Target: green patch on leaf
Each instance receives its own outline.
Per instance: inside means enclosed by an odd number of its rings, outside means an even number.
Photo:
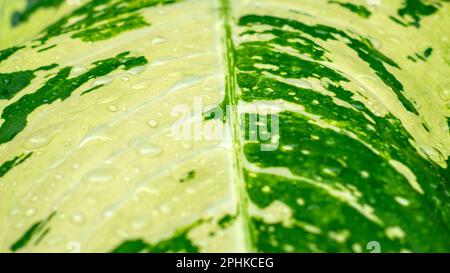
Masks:
[[[25,47],[26,46],[14,46],[16,47],[12,47],[5,49],[1,50],[0,53],[0,62],[4,61],[5,60],[19,50]]]
[[[58,45],[54,44],[52,45],[51,45],[47,47],[45,47],[41,49],[37,50],[37,52],[43,52],[53,48],[57,46]]]
[[[352,49],[358,54],[359,58],[370,66],[378,77],[388,86],[392,89],[406,109],[411,112],[417,114],[414,104],[407,98],[403,94],[403,86],[392,73],[388,71],[385,65],[400,69],[400,67],[391,59],[376,49],[370,41],[370,40],[364,37],[354,37],[348,33],[330,26],[322,25],[309,25],[298,21],[270,16],[251,15],[247,15],[239,18],[239,25],[243,26],[264,25],[280,28],[284,26],[288,26],[300,32],[317,39],[328,40],[337,40],[340,38],[345,41],[348,47]],[[296,58],[286,53],[281,53],[272,49],[275,41],[270,40],[265,43],[261,42],[249,42],[244,44],[246,47],[240,50],[261,51],[253,60],[238,61],[238,66],[247,68],[260,62],[258,55],[265,60],[271,59],[268,63],[273,66],[267,68],[262,68],[269,73],[274,73],[285,78],[295,78],[310,77],[319,78],[326,77],[333,81],[349,81],[345,77],[321,64],[318,63]],[[306,54],[321,61],[321,56],[311,54],[316,48],[315,44],[310,44],[310,50]],[[298,65],[285,67],[283,63],[293,58],[297,59]],[[251,49],[247,49],[248,46],[258,46]],[[265,45],[265,49],[260,47]]]
[[[168,4],[176,2],[175,0],[131,0],[127,1],[115,0],[93,0],[88,2],[48,27],[44,30],[41,37],[36,40],[42,44],[53,37],[68,33],[72,33],[71,37],[75,38],[79,38],[83,41],[93,42],[108,39],[116,36],[126,31],[143,27],[149,25],[139,13],[142,9],[154,6]]]
[[[270,152],[260,150],[260,143],[250,142],[245,144],[244,151],[248,161],[258,167],[261,171],[246,170],[245,177],[247,191],[252,202],[262,209],[266,209],[277,204],[284,204],[283,213],[280,208],[277,213],[285,216],[275,223],[264,221],[265,212],[258,216],[253,216],[253,237],[258,250],[264,252],[298,251],[315,252],[343,252],[352,251],[354,245],[366,246],[369,241],[379,241],[383,247],[383,252],[398,252],[403,249],[413,249],[417,251],[443,251],[449,248],[449,233],[438,230],[448,231],[447,216],[441,214],[440,209],[447,205],[432,203],[429,195],[423,195],[411,186],[405,177],[400,173],[385,159],[373,151],[361,141],[352,137],[344,131],[340,132],[311,123],[307,118],[295,113],[283,112],[280,116],[280,149]],[[286,168],[290,175],[280,176],[266,171],[266,169]],[[429,245],[429,237],[439,233],[434,244]],[[421,180],[421,186],[431,181]]]
[[[194,178],[196,173],[194,172],[196,171],[192,170],[190,171],[183,177],[179,179],[179,182],[182,183],[190,180]]]
[[[392,16],[390,17],[393,21],[406,27],[409,26],[413,26],[419,28],[422,17],[429,16],[437,12],[439,5],[432,3],[428,4],[424,3],[426,1],[418,0],[404,0],[402,7],[398,9],[397,13],[400,18]]]
[[[26,87],[31,83],[31,80],[35,78],[35,72],[42,70],[50,70],[56,67],[58,64],[51,64],[53,65],[45,66],[41,67],[34,70],[30,70],[8,73],[0,73],[0,100],[2,99],[11,100],[15,95]]]
[[[26,153],[28,154],[23,154],[14,158],[13,159],[6,162],[1,165],[0,166],[0,177],[2,177],[14,167],[19,165],[29,158],[32,154],[33,153]]]
[[[79,38],[83,41],[87,42],[88,41],[93,42],[107,39],[115,36],[125,31],[140,28],[151,24],[146,23],[143,17],[137,14],[128,15],[130,16],[109,21],[103,24],[97,25],[91,28],[79,31],[72,35],[73,38]]]
[[[50,229],[46,228],[48,224],[51,220],[56,214],[56,212],[52,212],[45,220],[39,221],[34,224],[28,229],[26,231],[15,243],[10,246],[10,251],[15,252],[26,246],[32,240],[37,237],[37,241],[34,243],[37,244],[42,240],[45,235],[49,233]]]
[[[450,203],[445,195],[449,192],[448,175],[442,174],[442,168],[418,155],[416,148],[411,143],[411,136],[392,113],[380,118],[359,101],[354,99],[355,91],[345,89],[342,84],[352,81],[341,72],[317,61],[327,58],[326,53],[314,56],[305,50],[299,53],[310,58],[299,57],[278,49],[286,43],[277,39],[266,38],[256,37],[238,45],[235,52],[237,68],[236,80],[240,90],[240,99],[247,102],[270,101],[284,101],[299,106],[297,112],[280,112],[279,117],[279,138],[278,149],[274,151],[261,151],[262,140],[244,142],[244,152],[246,159],[253,168],[245,169],[245,184],[251,201],[261,210],[278,208],[278,214],[287,213],[285,217],[275,222],[264,220],[265,213],[251,216],[252,238],[258,252],[318,252],[323,251],[332,252],[363,251],[370,240],[380,241],[384,251],[393,252],[410,249],[421,251],[443,251],[450,248],[449,235]],[[403,94],[403,85],[385,68],[389,66],[399,69],[398,64],[377,50],[369,40],[329,26],[321,25],[308,25],[297,21],[268,16],[248,15],[239,19],[240,26],[246,26],[245,35],[253,35],[252,27],[264,25],[265,32],[298,31],[298,36],[308,35],[316,39],[341,41],[358,54],[359,59],[366,63],[383,82],[394,91],[407,110],[416,113],[414,106]],[[258,126],[260,120],[269,120],[270,116],[254,118],[245,116],[245,133]],[[327,95],[307,83],[310,78],[319,79],[321,86],[334,95]],[[398,168],[399,164],[414,171],[415,179],[407,178]],[[430,245],[427,239],[442,230],[438,244]],[[346,107],[335,101],[344,100]]]
[[[122,243],[111,251],[113,253],[134,253],[141,252],[150,253],[181,252],[185,252],[192,253],[199,252],[199,248],[195,245],[192,242],[187,236],[188,232],[203,221],[198,221],[186,228],[182,229],[178,231],[170,238],[159,242],[155,244],[148,243],[142,239],[128,240]]]
[[[14,13],[13,14],[11,18],[11,23],[14,27],[19,25],[27,21],[33,14],[39,10],[43,9],[52,8],[56,8],[60,6],[67,1],[65,0],[27,0],[26,8],[22,11],[18,11]]]
[[[228,226],[236,220],[238,215],[229,215],[227,214],[218,221],[218,225],[223,229],[227,228]]]
[[[90,80],[106,75],[122,66],[126,70],[147,63],[146,57],[128,57],[129,52],[123,52],[115,57],[98,61],[93,63],[94,67],[88,71],[76,77],[69,78],[72,67],[67,67],[63,68],[54,76],[47,81],[43,86],[33,93],[25,95],[18,100],[4,108],[1,117],[5,120],[0,129],[0,143],[5,143],[11,140],[21,131],[26,127],[28,115],[41,106],[46,104],[50,104],[57,100],[66,100],[78,88]]]
[[[91,92],[100,88],[104,86],[103,84],[99,84],[101,85],[97,85],[87,90],[82,93],[81,92],[81,96]]]
[[[434,50],[430,47],[429,47],[422,52],[424,53],[417,53],[417,52],[413,55],[408,55],[407,59],[412,60],[410,61],[416,62],[420,60],[425,62],[431,55],[433,51]]]
[[[342,7],[349,10],[350,11],[357,14],[358,15],[363,18],[369,18],[371,15],[371,13],[365,6],[361,5],[357,5],[350,3],[345,3],[337,1],[328,1],[328,3],[340,5]]]

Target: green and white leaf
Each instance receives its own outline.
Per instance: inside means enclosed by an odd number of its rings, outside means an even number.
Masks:
[[[450,252],[450,175],[448,170],[450,147],[450,44],[449,40],[450,4],[444,1],[422,0],[371,1],[283,0],[186,0],[182,1],[134,0],[82,0],[80,7],[61,0],[17,1],[0,0],[0,27],[0,252],[7,252],[356,252],[370,252],[375,241],[383,252]],[[223,138],[210,140],[200,137],[190,140],[177,140],[172,127],[181,121],[174,108],[188,106],[193,115],[183,121],[183,126],[194,128],[201,119],[203,136],[211,129],[226,125]],[[279,120],[279,130],[268,139],[247,140],[252,128],[268,133],[264,121],[272,122]],[[228,106],[234,106],[224,118],[214,114]],[[207,109],[202,112],[194,111],[199,99]],[[262,109],[277,109],[275,115],[268,116]],[[265,145],[275,145],[273,150],[260,149]]]

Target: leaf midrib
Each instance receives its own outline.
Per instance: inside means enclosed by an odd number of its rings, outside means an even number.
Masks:
[[[225,96],[222,105],[222,110],[226,110],[227,117],[226,121],[230,126],[233,143],[233,163],[235,174],[233,183],[235,187],[235,191],[238,197],[238,203],[236,207],[237,221],[241,226],[244,236],[244,241],[243,243],[245,252],[255,252],[256,250],[252,241],[251,230],[251,220],[248,211],[248,196],[245,189],[245,182],[240,158],[244,155],[242,150],[243,144],[239,129],[239,115],[235,108],[237,107],[238,96],[236,91],[235,66],[235,50],[233,40],[231,22],[232,24],[232,14],[230,0],[218,0],[220,7],[220,17],[222,21],[222,46],[225,68]],[[227,109],[230,107],[234,107],[234,109]]]

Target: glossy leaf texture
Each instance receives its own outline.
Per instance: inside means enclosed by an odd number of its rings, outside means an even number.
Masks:
[[[444,1],[408,0],[389,1],[265,0],[252,1],[224,0],[108,0],[72,1],[43,0],[39,1],[2,1],[0,49],[0,252],[424,252],[450,252],[450,175],[448,170],[450,98],[450,44],[448,34],[450,4]],[[179,139],[172,129],[179,123],[189,130],[190,138]],[[207,137],[217,128],[223,128],[219,138]]]

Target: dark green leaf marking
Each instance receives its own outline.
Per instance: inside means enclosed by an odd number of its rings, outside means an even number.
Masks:
[[[233,215],[229,215],[227,214],[218,221],[218,225],[222,228],[224,229],[226,228],[237,219],[238,214]]]
[[[447,117],[447,126],[450,133],[450,117]],[[449,164],[448,166],[450,166]]]
[[[11,245],[10,249],[13,253],[24,247],[34,238],[39,235],[38,240],[36,242],[37,245],[47,233],[48,235],[49,229],[50,228],[46,228],[48,224],[51,220],[56,214],[56,212],[52,212],[45,220],[39,221],[34,224],[24,233],[22,237],[17,240],[13,245]]]
[[[423,53],[417,53],[417,52],[413,55],[409,55],[407,58],[410,60],[414,62],[417,62],[419,60],[425,61],[431,56],[433,49],[431,47],[427,47],[429,48],[425,49]]]
[[[31,80],[35,78],[35,72],[42,70],[50,70],[56,67],[58,64],[51,64],[53,65],[43,66],[34,70],[28,70],[16,72],[8,73],[0,73],[0,100],[4,99],[8,100],[12,98],[19,92],[29,85],[31,82]]]
[[[50,231],[51,230],[49,227],[45,229],[39,236],[36,240],[34,244],[34,245],[38,245],[46,236]]]
[[[125,31],[135,29],[150,25],[146,23],[143,17],[137,14],[128,15],[130,16],[109,21],[103,24],[84,30],[82,30],[71,36],[74,38],[79,38],[84,41],[97,41],[104,40],[117,35]]]
[[[53,48],[57,46],[58,45],[54,44],[52,45],[51,45],[47,47],[45,47],[41,49],[37,50],[37,52],[43,52]]]
[[[400,68],[397,64],[385,56],[375,49],[373,47],[369,40],[362,38],[360,40],[352,38],[349,38],[351,42],[348,46],[355,50],[360,58],[364,60],[375,72],[378,77],[387,85],[392,89],[399,99],[400,101],[407,110],[415,114],[419,114],[418,113],[413,103],[407,98],[403,94],[403,86],[400,81],[396,79],[396,77],[387,70],[383,63],[386,63],[393,67]]]
[[[81,92],[81,96],[91,92],[104,86],[105,85],[100,84],[102,85],[98,85],[91,88],[87,90],[82,93]]]
[[[397,14],[400,18],[392,16],[390,17],[393,21],[406,27],[411,26],[418,28],[420,27],[420,22],[422,17],[429,16],[437,12],[439,5],[434,3],[426,4],[421,0],[404,0],[403,5],[399,10],[398,8]]]
[[[51,38],[66,33],[72,33],[71,37],[75,38],[79,38],[83,41],[92,42],[108,39],[116,36],[123,32],[134,29],[140,28],[149,25],[139,13],[141,9],[158,5],[168,4],[176,2],[175,0],[131,0],[127,1],[113,0],[92,0],[67,15],[48,27],[44,30],[41,37],[36,39],[42,44]]]
[[[252,217],[254,241],[258,250],[264,252],[294,251],[299,252],[306,251],[345,252],[352,251],[355,244],[365,247],[368,242],[374,240],[381,243],[383,252],[397,252],[403,249],[418,251],[448,251],[450,244],[448,221],[448,215],[442,215],[439,210],[448,206],[448,200],[442,192],[449,189],[440,189],[441,194],[432,193],[433,197],[426,189],[427,195],[421,195],[411,188],[406,179],[382,158],[360,141],[353,138],[344,132],[338,132],[310,123],[306,117],[294,113],[284,112],[280,114],[280,149],[272,152],[261,152],[259,143],[248,143],[243,147],[248,161],[262,168],[284,167],[299,178],[294,179],[276,175],[246,171],[245,176],[247,190],[250,198],[258,207],[265,208],[276,200],[288,205],[292,211],[292,223],[268,224],[258,217]],[[373,218],[363,214],[359,209],[328,188],[355,196],[361,207],[370,206],[373,210]],[[401,227],[405,235],[393,238],[386,230],[390,227]],[[310,232],[297,223],[307,223],[319,228],[320,232]],[[397,202],[398,196],[408,201],[408,205],[402,205]],[[332,234],[345,234],[345,240],[336,239]],[[440,198],[441,204],[431,202],[432,198]],[[283,151],[283,147],[290,147],[289,151]],[[420,180],[423,187],[426,180]],[[436,175],[434,179],[444,179]],[[329,112],[336,111],[332,107]],[[432,237],[433,243],[429,244]]]
[[[128,240],[124,242],[111,251],[113,253],[137,253],[146,251],[147,249],[151,247],[150,245],[141,239],[136,239],[138,240]]]
[[[25,47],[26,46],[14,46],[16,47],[12,47],[5,49],[1,50],[0,53],[0,62],[4,61],[5,60],[13,54],[19,50]]]
[[[24,129],[27,123],[27,116],[39,107],[45,104],[50,104],[57,100],[64,100],[71,96],[74,91],[88,81],[92,79],[106,75],[120,67],[126,70],[147,63],[147,60],[143,57],[128,57],[129,52],[123,52],[115,57],[98,61],[93,63],[94,67],[83,74],[76,77],[70,78],[71,67],[62,68],[58,73],[47,81],[43,86],[33,93],[25,95],[15,102],[4,108],[1,117],[5,121],[0,127],[0,144],[8,142],[15,137],[18,133]]]
[[[56,8],[60,6],[61,4],[66,2],[66,0],[27,0],[27,3],[25,9],[26,10],[14,12],[11,18],[11,23],[14,27],[19,25],[25,22],[37,11],[42,9],[51,8]]]
[[[342,7],[354,13],[355,13],[361,17],[365,18],[369,18],[371,15],[371,13],[365,6],[361,5],[357,5],[350,3],[345,3],[337,1],[328,1],[328,3],[340,5]]]
[[[190,171],[183,177],[179,179],[179,182],[182,183],[190,180],[194,178],[195,176],[195,172],[196,171],[192,170]]]
[[[23,154],[19,156],[14,157],[13,159],[6,162],[1,165],[0,166],[0,177],[2,177],[14,167],[21,164],[22,163],[29,158],[32,154],[33,153],[26,153],[28,154]]]
[[[113,253],[133,253],[144,252],[148,253],[183,252],[194,253],[199,252],[199,248],[191,242],[187,235],[190,230],[194,227],[198,225],[202,221],[198,221],[188,227],[178,231],[170,238],[159,242],[155,244],[148,243],[141,239],[132,240],[128,240],[122,243],[111,251]]]
[[[257,41],[251,42],[247,42],[246,45],[264,45],[272,48],[277,45],[282,46],[290,47],[296,50],[299,54],[304,54],[314,59],[319,60],[329,60],[324,56],[327,51],[323,47],[312,40],[302,35],[297,32],[290,31],[277,29],[274,28],[257,33],[255,31],[251,30],[242,33],[241,36],[247,35],[262,34],[270,34],[276,37],[267,41],[261,42]]]
[[[244,155],[249,162],[260,168],[260,172],[244,169],[245,183],[250,200],[260,208],[266,208],[276,200],[288,206],[292,213],[291,222],[269,224],[257,216],[251,217],[251,231],[256,250],[264,252],[297,251],[364,251],[367,243],[373,240],[381,243],[383,252],[397,252],[402,250],[423,251],[448,251],[450,247],[450,187],[448,174],[440,167],[431,161],[420,156],[411,144],[411,137],[396,117],[391,114],[381,117],[353,98],[355,91],[348,90],[341,85],[351,80],[341,72],[326,66],[323,60],[330,61],[325,46],[321,46],[323,54],[313,54],[319,48],[311,42],[309,50],[303,43],[301,50],[279,38],[283,34],[274,34],[275,38],[242,43],[237,46],[235,55],[237,84],[241,90],[238,98],[247,102],[283,100],[301,106],[307,114],[317,116],[318,122],[337,129],[327,128],[314,122],[309,116],[292,112],[279,113],[279,145],[277,151],[261,151],[261,144],[271,140],[248,141],[244,145]],[[367,63],[381,80],[394,91],[407,110],[417,113],[411,102],[404,97],[402,84],[386,69],[385,65],[400,69],[396,63],[373,47],[368,39],[326,25],[308,25],[297,21],[269,16],[249,15],[239,18],[239,24],[248,28],[243,33],[247,35],[258,34],[250,27],[265,24],[264,33],[281,33],[286,31],[288,36],[311,37],[323,40],[343,41],[358,54],[359,59]],[[303,79],[320,78],[322,87],[333,94],[326,95],[317,90],[289,83],[288,79]],[[399,162],[413,171],[420,189],[414,186],[398,171],[391,165],[391,160]],[[294,177],[264,172],[268,168],[286,168]],[[246,134],[256,125],[250,123],[259,121],[247,115],[244,120]],[[284,52],[279,46],[288,47],[309,58],[298,57]],[[337,104],[336,99],[346,102],[348,106]]]
[[[262,25],[267,25],[278,29],[284,26],[288,26],[294,29],[302,34],[325,41],[343,39],[349,48],[353,49],[358,55],[360,59],[369,65],[374,71],[377,76],[388,86],[392,89],[406,109],[411,112],[417,114],[417,111],[411,101],[403,95],[403,85],[386,69],[385,64],[398,69],[401,69],[394,61],[376,49],[372,44],[369,39],[362,37],[354,37],[343,30],[339,30],[333,27],[324,25],[309,25],[293,20],[270,16],[248,15],[239,18],[239,25],[243,26]],[[326,74],[337,74],[324,68],[325,74],[313,73],[307,72],[312,68],[321,70],[324,65],[304,60],[300,60],[305,68],[291,67],[295,70],[279,69],[277,73],[283,72],[285,77],[292,76],[295,78],[301,78],[301,75],[295,72],[303,70],[303,77],[308,75],[316,78],[326,77],[330,77]],[[273,50],[269,51],[275,56],[284,55],[276,60],[281,62],[283,58],[290,59],[288,54],[277,53]],[[312,51],[317,50],[316,46],[311,45],[308,55],[313,58]],[[348,81],[344,76],[339,75],[341,81]],[[253,60],[247,66],[257,63],[257,60]],[[275,60],[271,62],[276,66],[279,66]],[[338,80],[335,78],[329,78],[333,81]],[[268,50],[270,45],[266,48],[260,50]],[[308,64],[308,70],[304,65]],[[270,44],[275,41],[269,41]],[[321,60],[319,57],[317,60]]]

